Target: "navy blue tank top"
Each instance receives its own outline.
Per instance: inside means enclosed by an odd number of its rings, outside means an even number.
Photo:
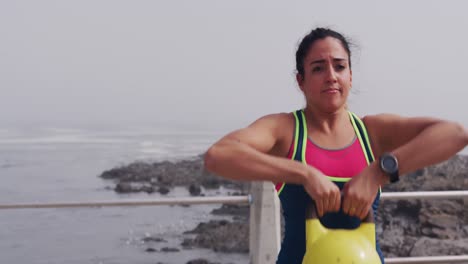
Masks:
[[[305,219],[306,207],[312,200],[301,185],[284,183],[279,183],[276,187],[282,207],[285,226],[285,231],[280,252],[277,259],[277,264],[301,264],[306,250],[306,240]],[[292,148],[294,150],[290,158],[300,162],[305,162],[305,149],[307,145],[307,129],[305,117],[301,109],[293,113],[296,120],[296,126],[294,140]],[[341,209],[339,213],[326,213],[320,220],[323,225],[328,228],[339,228],[352,229],[357,228],[360,224],[360,218],[354,217],[344,214]],[[361,144],[364,155],[368,164],[374,161],[374,157],[370,146],[370,142],[363,122],[354,114],[350,112],[350,121],[353,125],[357,137]],[[377,212],[379,203],[380,193],[379,191],[372,205],[374,215],[374,219],[377,219]],[[383,264],[384,259],[377,240],[376,240],[376,249]],[[346,182],[330,179],[342,190]]]

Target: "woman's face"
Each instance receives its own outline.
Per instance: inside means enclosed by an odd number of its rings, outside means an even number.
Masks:
[[[307,106],[330,113],[335,112],[345,106],[352,83],[352,72],[349,66],[348,54],[341,44],[339,40],[332,37],[327,37],[317,41],[310,47],[304,62],[304,76],[297,74],[297,80],[299,85],[305,96],[307,102]]]

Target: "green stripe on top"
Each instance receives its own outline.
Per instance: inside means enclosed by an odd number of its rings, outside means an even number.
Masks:
[[[277,191],[277,195],[279,196],[283,190],[286,184],[287,183],[283,182],[281,188]]]
[[[294,111],[293,114],[295,121],[294,141],[293,144],[293,150],[292,154],[291,159],[294,160],[296,155],[297,155],[297,151],[301,151],[302,150],[298,150],[299,142],[300,138],[299,140],[300,129],[302,129],[300,120],[297,113],[301,111]],[[285,188],[286,184],[287,183],[283,182],[280,188],[277,192],[277,195],[280,195],[284,188]]]
[[[334,182],[347,182],[351,180],[353,178],[349,177],[340,177],[326,176],[328,179]]]
[[[365,144],[361,136],[361,134],[358,128],[353,115],[351,112],[348,112],[354,129],[359,141],[365,157],[368,165],[371,163],[369,158],[367,154],[366,148],[364,144]]]
[[[360,125],[361,128],[364,135],[365,145],[366,143],[367,148],[369,151],[370,157],[371,155],[371,160],[374,161],[375,159],[371,146],[369,138],[366,127],[363,122],[358,116],[353,113],[352,113],[356,120]]]
[[[300,112],[302,116],[303,124],[303,131],[302,146],[302,150],[301,157],[302,163],[307,164],[306,161],[306,149],[308,136],[307,123],[305,117],[304,111],[302,109]]]
[[[293,147],[293,152],[291,157],[293,160],[296,155],[297,150],[298,146],[299,129],[299,119],[296,112],[293,112],[293,113],[295,120],[295,129]]]
[[[355,114],[351,112],[349,112],[349,113],[353,126],[360,141],[363,152],[368,163],[368,165],[376,160],[372,150],[367,130],[362,120]],[[382,191],[382,187],[380,185],[379,189],[379,193],[383,192]]]

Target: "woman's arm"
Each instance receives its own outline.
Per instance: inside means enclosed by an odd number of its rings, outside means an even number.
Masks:
[[[235,131],[227,135],[210,147],[205,156],[205,169],[217,175],[236,180],[249,180],[270,181],[275,183],[284,182],[303,185],[310,196],[316,200],[318,213],[322,215],[326,212],[340,210],[340,192],[336,185],[323,176],[321,172],[311,166],[289,159],[285,157],[290,146],[295,125],[293,116],[289,114],[277,114],[262,117],[246,128]]]
[[[458,123],[431,118],[407,118],[395,115],[385,114],[380,115],[368,116],[363,119],[368,131],[372,144],[375,156],[377,161],[373,163],[350,181],[345,188],[345,197],[343,203],[343,209],[346,213],[364,218],[366,216],[372,202],[379,187],[387,184],[389,180],[387,175],[382,172],[378,163],[378,159],[384,152],[390,152],[397,157],[399,165],[399,174],[403,175],[421,168],[446,160],[467,146],[468,142],[468,131]],[[357,208],[352,211],[351,208]]]
[[[467,146],[468,142],[468,132],[463,126],[457,123],[449,121],[431,118],[407,118],[395,115],[385,114],[369,116],[363,119],[374,142],[376,149],[376,158],[386,152],[390,152],[396,156],[399,162],[399,170],[401,175],[414,171],[421,168],[441,162],[449,158]]]
[[[305,167],[301,164],[280,156],[280,148],[282,137],[281,124],[289,124],[292,120],[285,114],[278,114],[262,117],[249,126],[245,128],[235,131],[227,135],[210,147],[205,156],[205,166],[207,170],[224,177],[237,180],[263,180],[275,182],[287,182],[300,184],[304,182],[306,177],[307,171]],[[285,125],[293,129],[293,125]],[[290,130],[291,136],[294,131]],[[276,152],[276,156],[271,155]],[[285,150],[283,154],[286,155]]]

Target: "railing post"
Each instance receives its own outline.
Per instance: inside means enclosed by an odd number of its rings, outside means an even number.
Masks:
[[[279,202],[274,185],[270,182],[252,182],[251,187],[251,191],[252,203],[250,207],[250,232],[249,236],[250,262],[252,264],[270,264],[275,263],[280,246],[281,235],[280,218],[280,207]]]

